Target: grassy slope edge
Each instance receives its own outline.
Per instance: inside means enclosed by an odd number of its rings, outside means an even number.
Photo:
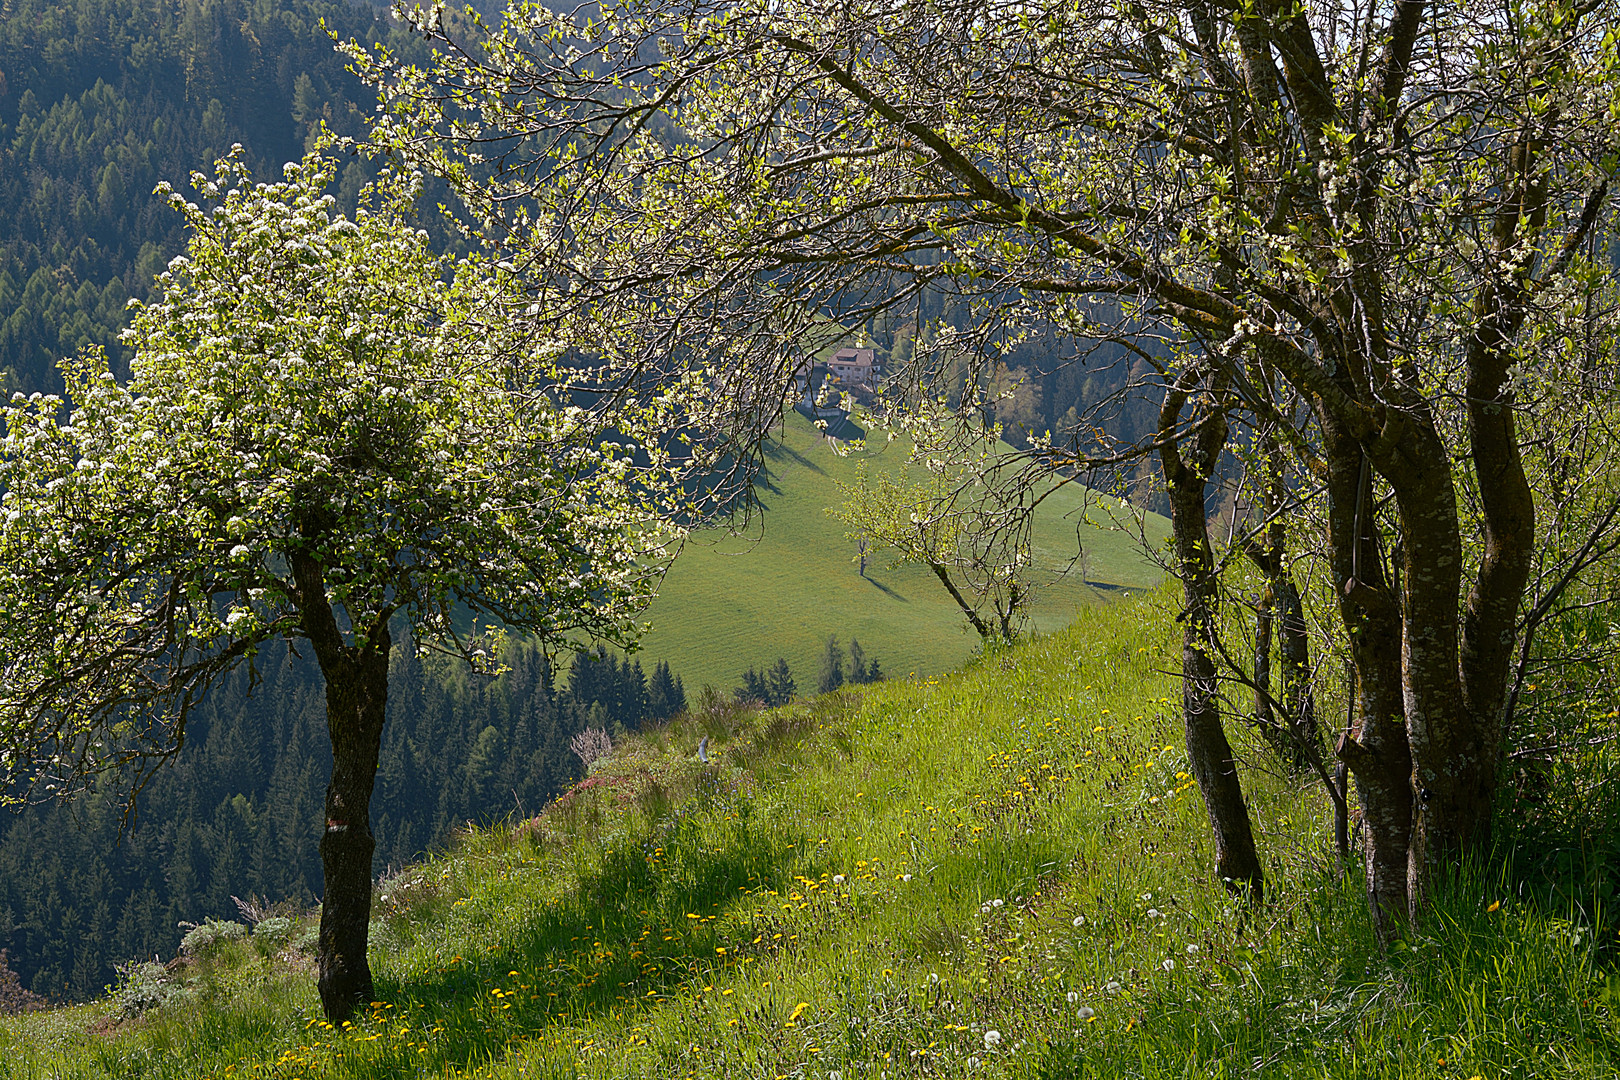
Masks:
[[[1613,1075],[1620,1049],[1609,986],[1596,980],[1590,934],[1535,904],[1469,886],[1439,900],[1434,931],[1385,956],[1373,949],[1352,874],[1340,882],[1325,858],[1323,804],[1310,788],[1252,771],[1251,789],[1277,899],[1244,917],[1209,878],[1208,826],[1185,776],[1174,715],[1173,623],[1159,596],[1089,610],[1082,623],[938,679],[901,680],[764,712],[721,708],[632,740],[537,818],[468,833],[455,850],[380,883],[373,949],[381,1001],[352,1029],[326,1029],[298,951],[227,939],[170,974],[168,1002],[118,1021],[112,1000],[0,1021],[0,1074],[19,1077],[701,1077],[1104,1076],[1563,1077]],[[697,763],[695,745],[707,733],[714,762]]]

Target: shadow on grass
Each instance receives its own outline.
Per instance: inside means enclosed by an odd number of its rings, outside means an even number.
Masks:
[[[825,470],[809,458],[783,443],[772,443],[766,451],[767,458],[781,458],[792,462],[819,475],[826,475]]]
[[[793,840],[774,829],[751,829],[747,804],[720,806],[734,814],[675,814],[638,841],[627,837],[604,852],[596,871],[581,879],[574,890],[512,929],[499,949],[403,979],[378,979],[377,993],[396,1010],[389,1019],[429,1016],[440,1028],[432,1050],[437,1059],[461,1065],[502,1055],[509,1046],[531,1040],[552,1022],[631,1013],[713,968],[734,966],[760,951],[752,922],[724,917],[730,900],[765,883],[777,884],[794,857]],[[404,1071],[421,1065],[408,1044],[398,1047],[397,1066]]]
[[[880,581],[868,576],[862,575],[865,581],[879,590],[892,599],[896,600],[903,603],[909,603],[909,599],[903,596],[891,588]]]

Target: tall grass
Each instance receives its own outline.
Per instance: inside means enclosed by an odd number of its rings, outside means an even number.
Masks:
[[[762,713],[717,702],[627,745],[538,817],[467,833],[454,850],[379,885],[373,955],[380,1001],[348,1030],[321,1023],[305,960],[231,941],[176,974],[192,991],[131,1019],[113,1021],[108,1003],[0,1022],[0,1075],[24,1077],[837,1077],[1610,1077],[1620,1056],[1600,913],[1551,890],[1519,889],[1514,870],[1464,874],[1438,897],[1425,932],[1387,952],[1374,946],[1357,877],[1327,856],[1327,808],[1309,783],[1258,770],[1248,774],[1274,898],[1256,911],[1237,906],[1211,878],[1207,823],[1178,746],[1171,619],[1151,601],[1095,610],[1081,626],[984,659],[952,677],[899,681]],[[711,737],[711,765],[694,757],[701,736]]]

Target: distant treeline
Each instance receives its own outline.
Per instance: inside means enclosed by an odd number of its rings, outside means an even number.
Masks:
[[[320,893],[319,841],[325,785],[330,766],[323,685],[313,663],[276,648],[259,661],[260,684],[249,697],[246,670],[219,686],[192,716],[183,752],[156,775],[139,798],[135,822],[119,844],[122,802],[102,795],[0,817],[0,945],[24,988],[52,998],[80,998],[97,993],[114,979],[114,965],[130,958],[172,955],[180,938],[179,921],[238,917],[232,896],[312,900]],[[491,680],[443,658],[418,659],[409,647],[396,647],[390,680],[390,705],[373,804],[377,874],[440,845],[464,823],[536,811],[582,773],[569,739],[589,725],[622,732],[670,716],[685,706],[684,686],[664,663],[646,677],[639,663],[601,654],[572,664],[564,681],[541,650],[521,642],[507,649],[507,673]]]

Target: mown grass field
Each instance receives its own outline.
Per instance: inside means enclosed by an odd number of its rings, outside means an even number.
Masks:
[[[787,658],[801,692],[814,690],[827,637],[834,634],[846,648],[852,637],[891,674],[934,674],[960,666],[978,646],[977,638],[933,574],[920,566],[893,567],[890,552],[873,552],[863,580],[845,526],[826,511],[844,501],[837,484],[853,482],[858,464],[864,461],[869,472],[902,470],[906,451],[897,443],[837,451],[803,416],[790,412],[781,436],[771,450],[760,498],[764,511],[739,538],[718,530],[693,537],[667,576],[647,616],[653,628],[645,640],[643,664],[668,660],[691,694],[706,683],[726,691],[739,684],[744,670]],[[1133,522],[1116,500],[1093,497],[1087,505],[1078,485],[1056,492],[1038,518],[1035,534],[1033,628],[1043,632],[1063,627],[1107,597],[1154,587],[1162,574],[1142,550]],[[1151,541],[1168,534],[1164,520],[1151,514],[1145,523]],[[1084,569],[1074,560],[1084,545]]]
[[[163,976],[144,1011],[109,1001],[0,1021],[0,1076],[23,1078],[745,1077],[885,1080],[902,1077],[1611,1077],[1620,1061],[1612,923],[1586,897],[1475,874],[1438,899],[1426,930],[1386,953],[1373,946],[1354,872],[1341,876],[1328,851],[1323,802],[1309,785],[1265,769],[1246,774],[1270,874],[1266,906],[1243,909],[1211,878],[1208,831],[1197,792],[1187,782],[1167,665],[1176,653],[1172,610],[1160,596],[1098,607],[1081,623],[939,678],[904,679],[764,712],[724,704],[629,741],[540,817],[469,833],[454,850],[379,884],[372,953],[380,1000],[352,1028],[331,1030],[320,1020],[306,953],[256,937],[229,942]],[[707,734],[714,762],[696,762],[695,743]]]

